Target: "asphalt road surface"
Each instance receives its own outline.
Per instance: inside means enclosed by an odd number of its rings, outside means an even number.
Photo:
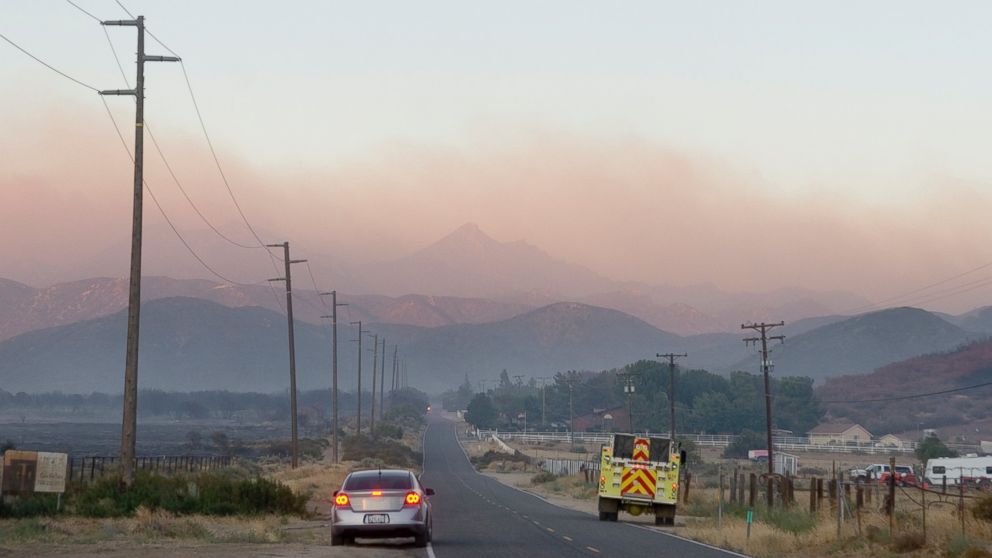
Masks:
[[[741,555],[685,540],[647,527],[622,523],[602,522],[592,515],[555,506],[538,497],[515,489],[476,472],[457,441],[454,422],[432,417],[424,442],[425,463],[422,478],[424,485],[437,490],[432,499],[434,518],[434,541],[429,551],[438,558],[533,557],[563,558],[584,556],[630,558],[668,556],[682,558],[727,558]]]

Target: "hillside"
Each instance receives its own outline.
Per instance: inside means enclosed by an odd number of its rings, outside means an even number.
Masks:
[[[913,308],[895,308],[861,315],[828,324],[786,339],[784,344],[774,344],[772,359],[775,365],[775,372],[784,375],[809,376],[820,382],[831,376],[870,372],[878,367],[920,355],[957,348],[977,337],[929,312]],[[734,368],[742,370],[758,370],[758,356],[754,355],[736,364]]]
[[[992,340],[983,340],[949,352],[926,355],[881,367],[870,374],[830,378],[815,391],[830,415],[837,418],[845,417],[864,425],[874,432],[908,432],[911,436],[923,428],[936,428],[943,434],[962,429],[953,427],[967,424],[970,435],[988,439],[988,430],[992,425],[992,386],[964,390],[937,396],[921,397],[874,402],[861,402],[867,399],[887,399],[956,389],[992,381]]]
[[[122,278],[90,278],[37,289],[12,281],[0,279],[0,341],[29,331],[79,322],[113,314],[127,307],[128,281]],[[532,309],[529,305],[482,299],[412,295],[394,297],[339,293],[339,301],[348,304],[341,317],[356,320],[426,326],[436,326],[460,323],[478,323],[505,319]],[[166,277],[144,277],[142,288],[142,300],[147,301],[171,297],[186,297],[202,299],[233,308],[255,306],[283,312],[284,294],[267,286],[236,286],[198,279],[174,279]],[[316,324],[324,323],[320,316],[330,313],[312,290],[297,288],[294,313],[299,320]]]
[[[466,373],[474,380],[495,378],[504,367],[514,374],[546,376],[565,369],[600,369],[620,366],[663,350],[683,346],[682,338],[662,331],[618,311],[562,302],[502,321],[428,328],[402,325],[366,324],[370,329],[386,337],[389,348],[398,343],[401,357],[409,364],[409,383],[422,389],[439,390],[462,382]],[[231,308],[211,302],[187,298],[167,298],[149,302],[143,306],[141,336],[141,387],[173,390],[229,389],[239,391],[269,391],[285,389],[288,365],[284,316],[258,307]],[[124,362],[125,311],[110,316],[26,333],[0,343],[0,384],[7,392],[60,390],[66,392],[118,391]],[[329,384],[330,348],[326,328],[297,321],[296,330],[298,373],[300,389],[325,387]],[[341,383],[344,389],[353,389],[356,350],[353,327],[343,327],[339,330]],[[366,383],[369,379],[370,352],[366,359]]]

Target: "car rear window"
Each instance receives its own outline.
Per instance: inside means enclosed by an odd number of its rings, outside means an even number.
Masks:
[[[411,475],[407,472],[368,472],[370,473],[353,474],[347,479],[343,489],[354,491],[381,489],[381,490],[404,489],[409,489],[413,488]]]

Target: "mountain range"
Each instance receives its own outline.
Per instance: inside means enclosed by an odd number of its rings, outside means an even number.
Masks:
[[[526,242],[497,242],[473,224],[466,224],[434,243],[410,255],[388,262],[353,266],[346,270],[322,256],[312,258],[316,277],[333,277],[349,319],[423,326],[481,323],[503,319],[558,302],[577,302],[618,310],[633,315],[660,329],[683,335],[737,331],[741,322],[774,316],[789,321],[838,313],[867,303],[864,299],[848,293],[811,291],[797,288],[779,289],[763,293],[726,293],[711,285],[662,286],[612,281],[578,265],[562,262]],[[126,306],[128,281],[118,278],[90,278],[36,288],[0,278],[0,341],[23,332],[111,314]],[[279,284],[235,285],[207,280],[150,276],[143,278],[143,300],[175,296],[201,298],[234,307],[255,306],[282,311],[284,304]],[[306,275],[295,279],[296,317],[317,324],[328,309],[316,294],[316,282]]]
[[[451,324],[434,327],[369,322],[365,327],[386,338],[390,355],[395,344],[408,367],[410,385],[437,392],[459,383],[467,376],[473,381],[495,378],[502,369],[529,377],[549,376],[567,369],[598,370],[614,368],[667,351],[690,353],[683,365],[718,372],[734,370],[760,371],[751,350],[745,348],[740,334],[709,334],[682,336],[660,330],[637,318],[615,310],[576,303],[556,303],[501,320],[475,324]],[[143,306],[141,337],[142,387],[171,390],[230,389],[238,391],[277,391],[285,388],[288,357],[285,316],[261,307],[232,307],[196,298],[172,297],[150,301]],[[846,373],[869,372],[877,366],[942,349],[926,340],[939,341],[945,349],[979,337],[925,311],[913,309],[893,309],[833,322],[799,334],[776,349],[776,373],[785,376],[811,376],[820,381]],[[117,391],[124,355],[126,310],[114,314],[25,333],[0,342],[0,388],[9,391]],[[329,385],[330,343],[327,327],[298,321],[295,328],[299,384],[302,390]],[[355,327],[339,328],[341,386],[352,390],[356,363]],[[365,344],[366,387],[370,380],[371,336]]]

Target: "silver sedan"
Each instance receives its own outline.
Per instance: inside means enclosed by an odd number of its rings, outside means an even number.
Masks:
[[[432,537],[432,514],[428,497],[435,493],[432,489],[423,487],[415,475],[408,470],[384,469],[353,471],[346,478],[340,489],[334,492],[334,502],[331,521],[332,545],[353,544],[356,537],[371,538],[414,537],[416,546],[425,547]]]

